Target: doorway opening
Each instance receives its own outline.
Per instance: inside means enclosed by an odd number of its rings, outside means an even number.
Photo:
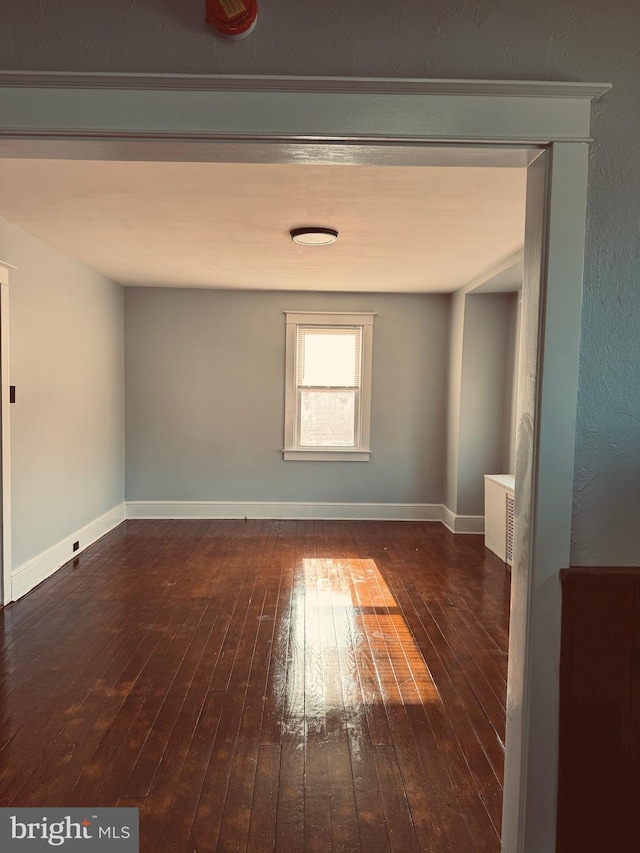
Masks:
[[[366,162],[369,157],[424,155],[483,159],[537,156],[526,163],[528,170],[518,429],[516,448],[516,525],[511,632],[503,848],[509,851],[550,849],[555,827],[555,778],[554,774],[557,719],[557,689],[554,656],[559,644],[559,568],[568,563],[572,489],[572,460],[586,186],[589,103],[604,87],[540,84],[481,84],[447,81],[402,81],[348,82],[342,90],[336,82],[299,81],[299,85],[229,81],[184,81],[169,98],[180,104],[178,120],[164,101],[161,108],[143,89],[168,85],[122,80],[109,89],[101,79],[90,115],[83,113],[87,102],[76,81],[57,81],[61,109],[42,112],[42,81],[16,74],[5,86],[28,94],[10,101],[2,147],[3,156],[131,160],[228,160],[234,157],[251,162]],[[212,111],[201,109],[207,99],[218,106]],[[109,129],[104,127],[104,114],[113,116]],[[238,93],[231,106],[227,95],[232,89]],[[67,98],[69,88],[83,96]]]

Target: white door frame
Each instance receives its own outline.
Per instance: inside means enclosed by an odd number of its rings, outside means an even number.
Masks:
[[[2,570],[0,593],[0,605],[12,601],[11,512],[11,468],[10,445],[10,411],[9,404],[10,385],[9,362],[9,266],[0,262],[0,479],[0,531],[1,539],[0,558]]]
[[[516,549],[513,573],[502,850],[508,853],[545,853],[555,848],[560,636],[560,569],[569,565],[570,555],[575,424],[591,101],[610,87],[600,84],[481,81],[77,74],[0,72],[0,156],[93,159],[315,163],[412,163],[488,165],[529,164],[533,147],[545,150],[530,166],[527,196],[527,222],[516,473]]]

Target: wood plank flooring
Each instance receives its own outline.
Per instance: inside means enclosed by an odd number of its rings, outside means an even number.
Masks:
[[[455,536],[435,522],[197,521],[127,521],[21,600],[0,612],[2,651],[0,674],[0,806],[132,806],[140,808],[142,853],[212,853],[218,851],[385,853],[498,853],[504,744],[509,578],[505,565],[484,548],[481,536]]]

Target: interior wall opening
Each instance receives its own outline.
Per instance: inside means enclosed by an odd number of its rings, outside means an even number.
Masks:
[[[462,532],[478,533],[483,515],[482,506],[483,498],[481,477],[486,473],[515,474],[515,431],[516,387],[514,366],[517,362],[519,317],[519,291],[522,286],[522,247],[516,247],[463,283],[454,293],[450,289],[442,291],[451,302],[449,311],[445,312],[449,347],[457,333],[453,325],[455,298],[462,298],[462,322],[459,354],[450,355],[449,368],[459,358],[460,371],[457,388],[452,386],[452,377],[449,371],[449,386],[440,388],[443,423],[447,422],[446,451],[447,468],[441,474],[443,506],[453,514],[452,528]],[[523,164],[534,160],[539,151],[491,149],[492,167],[523,169]],[[146,312],[145,302],[151,294],[138,282],[131,298],[134,312],[136,302],[140,303],[136,316],[142,318]],[[427,160],[435,158],[440,164],[445,156],[441,149],[425,147],[422,152]],[[35,230],[52,222],[51,209],[44,203],[42,217]],[[95,198],[84,184],[85,204],[95,205]],[[473,518],[472,529],[464,531],[462,517]],[[486,160],[489,150],[478,148],[479,161]],[[484,437],[474,442],[470,425]],[[57,179],[50,188],[50,198],[56,198]],[[444,491],[451,476],[453,480],[453,492]],[[63,218],[55,218],[56,228],[64,228]],[[180,314],[180,306],[171,306],[170,313]],[[150,497],[157,499],[163,493],[161,488]],[[34,168],[33,161],[24,161],[29,170]],[[122,202],[115,192],[113,200],[116,205]],[[78,161],[81,168],[86,169],[89,163]],[[400,158],[393,170],[402,169]],[[133,478],[140,476],[133,465]],[[64,242],[65,237],[59,234],[55,239]],[[320,298],[326,301],[331,295],[326,293]],[[466,159],[471,155],[468,149],[463,152]],[[133,493],[134,500],[145,493]],[[413,160],[417,157],[416,149],[412,149]],[[504,166],[495,166],[503,158]],[[455,160],[457,152],[453,151],[450,156]],[[88,209],[77,208],[76,214]],[[161,318],[159,329],[165,324]]]

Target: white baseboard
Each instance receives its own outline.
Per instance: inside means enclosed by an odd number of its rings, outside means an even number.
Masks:
[[[441,504],[412,504],[293,502],[227,502],[205,501],[201,502],[185,501],[179,502],[157,501],[131,501],[126,504],[127,519],[176,519],[187,518],[236,519],[240,518],[277,519],[358,520],[407,520],[440,521],[442,517]]]
[[[236,519],[240,518],[269,519],[368,520],[440,521],[454,533],[484,533],[484,516],[458,515],[442,504],[410,504],[299,502],[228,502],[206,501],[129,501],[126,505],[127,519]]]
[[[442,505],[442,512],[441,519],[443,524],[452,532],[458,534],[475,534],[484,533],[484,516],[466,515],[460,515],[455,513],[445,505]]]
[[[11,581],[11,600],[15,601],[28,592],[96,541],[125,520],[126,516],[126,508],[124,503],[118,505],[103,515],[74,532],[55,545],[13,570]],[[78,550],[74,552],[72,546],[77,540],[80,544]]]

